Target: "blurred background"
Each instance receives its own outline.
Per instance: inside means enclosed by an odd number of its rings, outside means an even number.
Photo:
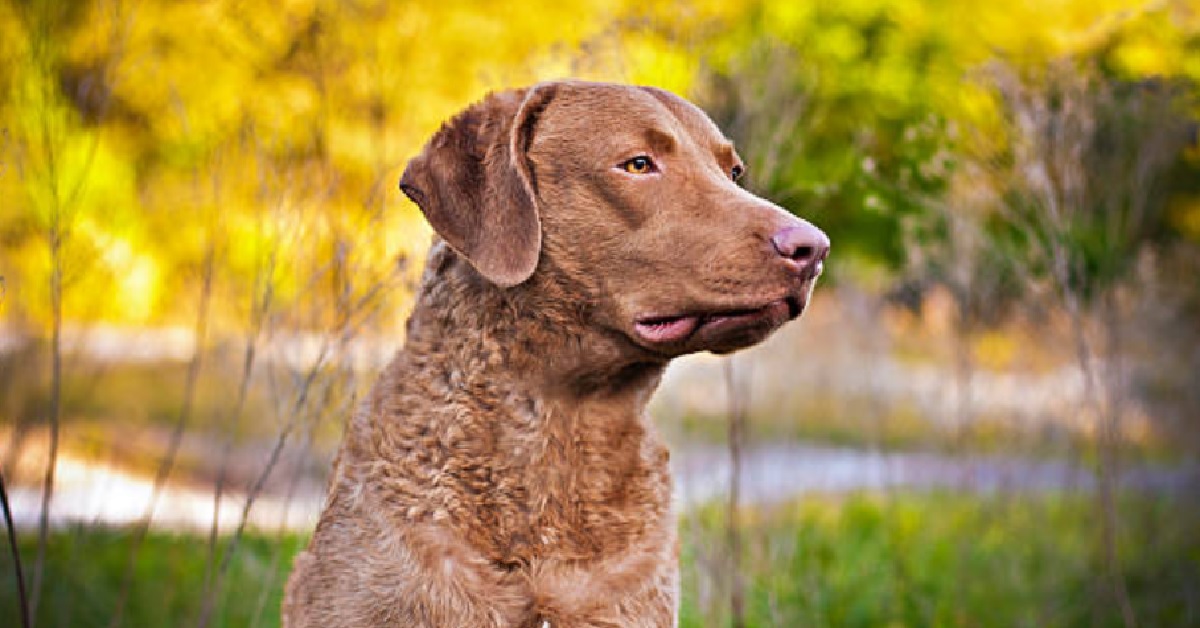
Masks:
[[[282,583],[313,526],[344,419],[403,339],[403,323],[431,234],[418,211],[395,190],[400,171],[441,121],[491,90],[565,76],[658,85],[697,101],[734,139],[749,165],[748,186],[824,228],[835,246],[810,311],[763,346],[728,359],[696,355],[673,364],[650,410],[673,446],[683,546],[682,626],[1200,626],[1200,75],[1200,7],[1189,0],[1022,0],[976,3],[936,0],[610,2],[559,0],[521,3],[303,0],[2,0],[0,20],[0,460],[31,613],[37,626],[277,626]],[[21,599],[12,552],[0,558],[0,624],[18,626]]]

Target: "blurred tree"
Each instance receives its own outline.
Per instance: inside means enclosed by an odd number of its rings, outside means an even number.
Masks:
[[[1020,71],[1004,65],[993,66],[993,82],[1000,97],[1008,136],[1004,152],[988,157],[977,184],[989,188],[1000,201],[996,209],[1024,241],[1031,273],[1043,272],[1055,285],[1061,307],[1067,314],[1089,405],[1079,417],[1093,425],[1099,437],[1101,540],[1102,563],[1112,597],[1127,627],[1137,625],[1124,580],[1119,576],[1114,479],[1124,433],[1123,422],[1128,386],[1125,362],[1125,307],[1118,293],[1145,249],[1166,232],[1165,210],[1173,172],[1189,139],[1188,111],[1196,104],[1187,102],[1188,86],[1161,81],[1126,83],[1109,79],[1091,66],[1067,60],[1053,64],[1040,71]]]
[[[1193,85],[1200,79],[1200,19],[1181,2],[1168,2],[1148,9],[1131,2],[981,5],[941,2],[915,4],[904,0],[870,0],[835,5],[751,3],[725,34],[704,44],[706,65],[695,94],[730,131],[751,163],[749,184],[829,230],[839,252],[835,272],[853,259],[895,270],[904,266],[909,253],[902,226],[922,214],[946,217],[944,197],[949,193],[961,153],[1004,141],[1004,120],[986,85],[971,78],[986,60],[1000,54],[1019,67],[1035,68],[1063,54],[1095,58],[1112,80],[1133,81],[1159,74]],[[926,230],[935,239],[948,230]],[[1150,39],[1150,31],[1166,34]]]

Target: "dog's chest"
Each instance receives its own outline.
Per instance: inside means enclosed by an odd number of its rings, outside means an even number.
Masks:
[[[527,564],[536,556],[583,560],[620,551],[646,534],[647,528],[658,525],[666,519],[669,500],[669,479],[665,449],[637,423],[629,422],[621,426],[599,424],[600,417],[581,417],[527,433],[497,434],[498,454],[479,461],[479,468],[489,468],[489,489],[477,495],[476,520],[459,521],[467,524],[469,537],[486,541],[486,552],[495,562],[514,565]]]
[[[384,417],[360,459],[389,461],[364,465],[365,484],[383,492],[379,499],[409,524],[424,522],[447,528],[494,564],[515,570],[538,559],[584,560],[619,552],[651,531],[669,525],[670,481],[666,449],[638,412],[609,403],[554,403],[535,399],[500,384],[500,378],[466,375],[439,368],[433,376],[411,378],[398,368],[384,386],[394,393],[387,404],[375,408]]]

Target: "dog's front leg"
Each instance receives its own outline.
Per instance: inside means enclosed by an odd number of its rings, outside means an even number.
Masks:
[[[450,531],[435,526],[423,526],[406,532],[406,550],[420,567],[419,572],[405,583],[415,601],[422,606],[431,627],[467,626],[510,628],[534,623],[532,596],[528,579],[519,573],[500,569]]]
[[[548,562],[535,566],[531,580],[535,613],[541,620],[534,628],[670,628],[676,625],[676,611],[678,596],[678,572],[674,556],[665,557],[654,551],[630,551],[620,558],[581,565]]]
[[[411,527],[401,530],[384,527],[360,528],[351,534],[328,535],[328,528],[319,528],[313,548],[298,556],[283,608],[286,628],[380,628],[398,626],[409,628],[469,627],[474,628],[535,628],[528,578],[516,572],[500,570],[449,531],[435,527]],[[363,518],[358,523],[371,522],[372,518]]]

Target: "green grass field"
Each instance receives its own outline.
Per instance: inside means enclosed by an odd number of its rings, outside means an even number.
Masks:
[[[1105,578],[1095,501],[1078,497],[910,495],[807,500],[767,511],[745,513],[742,569],[746,577],[745,613],[750,626],[912,627],[919,626],[1122,626]],[[1164,499],[1135,498],[1121,502],[1120,566],[1140,626],[1200,626],[1200,528],[1195,510]],[[725,513],[713,507],[684,522],[685,547],[682,626],[728,626],[728,586],[721,584],[721,544],[725,539]]]
[[[742,569],[745,579],[745,607],[748,626],[1121,626],[1104,572],[1095,502],[1081,497],[1043,497],[902,494],[887,496],[817,497],[779,507],[744,511]],[[1193,506],[1164,498],[1128,498],[1121,503],[1120,565],[1140,627],[1200,626],[1200,522]],[[127,556],[128,533],[79,528],[53,536],[38,626],[71,628],[109,625]],[[136,627],[195,626],[205,579],[207,540],[196,536],[155,534],[149,537],[139,559],[124,625]],[[214,626],[277,627],[279,598],[291,558],[304,541],[294,536],[255,536],[243,543],[226,581]],[[724,512],[715,505],[686,518],[680,525],[684,541],[682,627],[729,626],[729,569]],[[10,558],[5,554],[0,582],[0,613],[5,625],[18,625]],[[27,570],[33,559],[34,539],[26,535],[22,543]]]

